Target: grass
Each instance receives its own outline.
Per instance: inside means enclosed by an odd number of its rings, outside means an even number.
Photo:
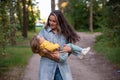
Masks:
[[[97,41],[95,45],[94,44],[94,48],[97,52],[102,54],[113,63],[119,68],[120,68],[120,53],[119,55],[120,51],[120,47],[114,47],[114,44],[112,47],[111,44],[109,44],[108,40],[103,37],[105,36],[99,36],[97,39]]]
[[[32,52],[29,45],[29,42],[33,35],[39,32],[42,28],[38,27],[36,28],[36,32],[28,32],[28,38],[24,38],[21,36],[21,32],[17,32],[16,37],[16,41],[17,45],[13,46],[8,46],[6,47],[6,51],[5,55],[0,55],[0,75],[4,73],[3,72],[9,71],[8,70],[12,67],[25,67],[27,64],[29,59],[32,55]]]
[[[0,56],[0,67],[4,69],[2,70],[0,68],[0,71],[4,71],[6,69],[8,69],[15,66],[24,67],[27,63],[28,59],[32,56],[32,53],[29,47],[27,46],[21,46],[17,47],[19,46],[15,46],[13,47],[7,47],[6,50],[7,53],[3,56]]]

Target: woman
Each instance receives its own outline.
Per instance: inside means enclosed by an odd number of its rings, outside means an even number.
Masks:
[[[79,37],[68,23],[65,19],[63,15],[59,10],[54,10],[56,11],[51,12],[48,18],[47,23],[44,29],[40,31],[39,35],[43,37],[47,40],[54,43],[58,43],[59,44],[61,48],[60,47],[60,51],[61,49],[64,45],[65,44],[70,43],[68,42],[74,43],[79,40]],[[40,62],[39,80],[72,80],[72,77],[70,69],[68,64],[66,60],[64,63],[59,63],[54,60],[59,59],[54,55],[50,55],[50,52],[46,51],[42,51],[43,53],[47,53],[46,56],[42,56]],[[71,48],[67,46],[62,49],[62,50],[67,52],[71,52]]]

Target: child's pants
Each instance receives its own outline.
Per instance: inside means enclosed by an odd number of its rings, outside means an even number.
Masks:
[[[76,45],[69,43],[70,44],[66,44],[71,48],[72,52],[72,54],[76,56],[80,55],[80,54],[82,50],[82,48]],[[60,52],[60,62],[65,62],[68,57],[68,54],[70,53],[66,53]]]

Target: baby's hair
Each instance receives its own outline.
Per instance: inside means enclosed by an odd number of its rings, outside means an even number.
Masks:
[[[40,35],[34,35],[30,41],[30,46],[33,53],[39,53],[40,51],[40,46],[38,36]]]

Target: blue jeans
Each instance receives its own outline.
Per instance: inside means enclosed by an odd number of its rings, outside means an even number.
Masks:
[[[54,80],[63,80],[61,75],[60,72],[59,68],[57,66],[55,73]]]

